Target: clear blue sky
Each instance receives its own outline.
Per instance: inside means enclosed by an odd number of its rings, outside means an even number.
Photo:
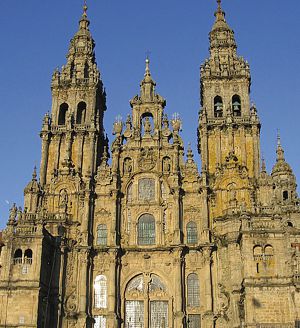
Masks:
[[[131,109],[128,102],[139,90],[139,83],[143,76],[145,54],[147,50],[151,51],[151,69],[158,86],[157,91],[167,99],[166,113],[180,112],[183,122],[183,136],[186,146],[189,141],[196,151],[197,114],[199,107],[199,66],[208,55],[208,35],[214,20],[215,0],[154,0],[150,1],[134,0],[88,0],[92,34],[96,42],[96,54],[108,98],[108,109],[105,115],[105,127],[111,141],[111,128],[114,118],[120,113],[124,118]],[[40,163],[40,144],[39,133],[43,116],[51,107],[50,81],[54,68],[64,64],[70,39],[77,30],[82,8],[82,0],[11,0],[2,2],[0,26],[2,43],[0,57],[1,86],[0,91],[1,103],[0,138],[1,159],[0,182],[0,228],[4,227],[8,217],[8,212],[12,202],[23,205],[23,189],[31,177],[33,167]],[[276,128],[280,130],[287,161],[291,164],[297,177],[300,178],[300,151],[299,142],[300,108],[299,102],[300,94],[300,4],[299,0],[278,1],[270,0],[223,0],[223,5],[229,25],[234,29],[238,46],[238,52],[249,61],[252,74],[252,87],[251,98],[256,103],[262,123],[261,145],[269,171],[275,162]]]

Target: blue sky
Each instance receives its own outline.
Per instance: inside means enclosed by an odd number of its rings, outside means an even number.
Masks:
[[[208,55],[208,34],[213,23],[216,4],[215,0],[153,0],[149,1],[137,0],[89,0],[89,17],[91,21],[91,30],[95,39],[97,60],[107,92],[108,109],[105,115],[105,127],[111,141],[111,128],[115,117],[120,113],[124,118],[130,110],[129,101],[139,90],[139,84],[144,72],[145,52],[150,51],[152,74],[157,83],[157,91],[167,99],[167,114],[179,112],[183,120],[183,136],[186,146],[189,141],[196,153],[197,113],[199,109],[199,66]],[[0,70],[1,78],[0,86],[1,108],[0,133],[1,164],[0,169],[0,228],[4,227],[8,217],[9,208],[13,202],[23,206],[23,189],[30,179],[34,165],[40,166],[40,144],[39,133],[43,116],[51,107],[50,81],[53,69],[64,64],[70,40],[77,30],[83,1],[79,0],[11,0],[1,3],[2,15],[0,22],[1,34]],[[300,94],[300,4],[299,0],[280,1],[268,0],[222,0],[228,24],[234,29],[238,46],[238,53],[249,61],[252,75],[251,99],[256,103],[262,124],[261,146],[269,172],[275,162],[276,130],[280,131],[287,161],[291,164],[297,177],[300,176],[300,151],[299,142],[300,108],[299,102]]]

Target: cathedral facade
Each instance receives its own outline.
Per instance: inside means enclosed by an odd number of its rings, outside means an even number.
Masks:
[[[210,55],[201,66],[200,79],[201,105],[198,120],[198,147],[202,168],[198,170],[191,147],[185,147],[180,134],[182,121],[176,115],[169,120],[165,112],[166,100],[156,92],[148,58],[139,94],[130,100],[131,111],[124,123],[121,118],[114,121],[114,139],[110,144],[104,132],[104,113],[106,109],[106,96],[94,54],[94,41],[90,32],[86,6],[79,23],[79,29],[71,41],[66,65],[52,75],[52,112],[44,117],[40,134],[42,142],[41,163],[38,178],[36,170],[24,191],[24,208],[12,207],[0,244],[0,327],[77,328],[239,328],[285,328],[300,327],[300,215],[295,176],[286,160],[279,136],[276,162],[270,175],[260,154],[260,123],[256,107],[249,98],[251,80],[249,64],[238,55],[234,33],[227,23],[219,0],[213,27],[209,35]]]

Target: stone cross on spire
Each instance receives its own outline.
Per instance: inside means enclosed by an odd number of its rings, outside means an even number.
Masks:
[[[88,8],[87,4],[87,0],[84,0],[83,12],[83,16],[86,17],[87,17],[87,12]]]

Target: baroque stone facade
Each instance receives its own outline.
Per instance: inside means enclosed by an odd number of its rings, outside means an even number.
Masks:
[[[131,328],[175,328],[300,327],[300,215],[295,176],[284,158],[284,151],[278,137],[277,159],[271,174],[267,173],[265,164],[260,155],[260,123],[256,108],[249,99],[251,77],[248,63],[238,55],[233,31],[228,25],[219,0],[215,23],[210,33],[210,56],[201,66],[201,105],[198,128],[198,147],[202,165],[201,172],[197,168],[192,150],[188,147],[184,158],[184,144],[180,136],[181,120],[176,114],[169,120],[165,112],[166,100],[155,92],[156,84],[151,76],[148,58],[139,94],[129,101],[132,109],[125,122],[118,118],[114,124],[114,139],[110,146],[103,127],[106,97],[95,58],[93,41],[85,6],[78,30],[71,42],[65,67],[54,72],[52,79],[52,113],[44,116],[41,133],[42,151],[39,180],[35,169],[32,179],[25,189],[24,209],[13,206],[0,245],[0,327]]]

